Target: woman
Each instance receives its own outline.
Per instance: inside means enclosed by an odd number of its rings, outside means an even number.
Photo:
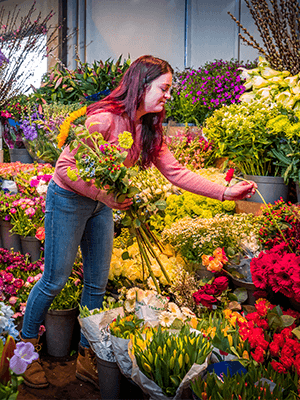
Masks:
[[[78,247],[81,246],[84,270],[84,287],[82,295],[81,304],[91,309],[101,307],[108,278],[113,242],[113,224],[112,209],[127,210],[133,202],[130,198],[118,204],[113,194],[98,189],[90,182],[79,180],[72,182],[67,175],[67,167],[74,168],[76,164],[73,153],[66,147],[58,160],[53,178],[49,185],[46,202],[45,231],[45,264],[43,276],[33,288],[28,299],[21,336],[23,341],[30,341],[36,345],[38,341],[38,330],[53,299],[63,288],[71,273]],[[167,62],[151,56],[142,56],[135,61],[125,73],[118,87],[106,98],[88,107],[86,125],[90,132],[101,131],[105,140],[117,145],[118,134],[126,130],[132,133],[134,142],[124,163],[128,167],[140,161],[142,167],[148,167],[152,162],[172,184],[191,192],[220,200],[235,200],[249,197],[255,193],[255,184],[242,182],[228,188],[209,181],[180,165],[169,151],[162,138],[162,123],[164,116],[164,104],[170,97],[173,70]],[[76,373],[77,377],[98,385],[98,378],[92,352],[85,337],[81,335]],[[38,362],[31,365],[25,374],[25,383],[30,386],[42,388],[48,384],[41,366]]]

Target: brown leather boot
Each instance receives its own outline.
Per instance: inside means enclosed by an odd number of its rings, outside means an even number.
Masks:
[[[24,384],[30,387],[38,389],[44,388],[48,387],[49,383],[46,377],[40,361],[40,357],[38,359],[29,364],[23,376],[24,380]],[[20,337],[21,341],[26,342],[24,343],[29,342],[33,344],[36,352],[40,351],[41,347],[39,343],[39,337],[36,339],[24,339],[21,337],[21,333],[20,332]]]
[[[96,386],[99,390],[99,384],[97,367],[97,363],[96,356],[92,349],[82,347],[80,344],[78,354],[76,366],[76,377],[86,382],[89,382]]]

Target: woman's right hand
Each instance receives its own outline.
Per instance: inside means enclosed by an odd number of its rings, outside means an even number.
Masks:
[[[115,194],[111,193],[108,194],[105,190],[101,190],[98,195],[97,199],[109,207],[113,209],[121,210],[125,210],[129,209],[133,202],[131,198],[127,198],[122,202],[118,202],[116,198]]]

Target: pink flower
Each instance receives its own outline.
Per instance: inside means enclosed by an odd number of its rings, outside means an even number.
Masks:
[[[11,305],[15,305],[18,299],[16,296],[12,296],[11,298],[10,296],[9,303]]]
[[[30,276],[27,278],[27,282],[29,283],[33,283],[35,281],[34,277]]]
[[[11,115],[6,109],[5,111],[1,111],[1,116],[7,118],[11,118],[12,117],[12,113]]]
[[[34,208],[30,207],[25,210],[25,214],[29,216],[33,216],[35,213],[36,212]]]
[[[40,274],[37,274],[34,278],[35,281],[37,281],[42,277],[42,273],[38,273]]]
[[[10,211],[11,214],[14,214],[18,211],[14,208],[11,208]]]
[[[45,326],[44,325],[40,325],[38,335],[40,336],[44,335],[43,334],[46,330]]]

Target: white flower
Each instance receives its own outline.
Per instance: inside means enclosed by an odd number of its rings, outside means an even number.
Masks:
[[[189,318],[193,318],[197,316],[187,307],[182,307],[181,310],[182,314],[186,317]]]
[[[175,316],[175,315],[167,311],[163,311],[159,316],[159,320],[161,325],[165,327],[170,327],[174,321],[176,317]]]
[[[169,302],[171,303],[168,303],[168,308],[169,312],[171,312],[176,318],[181,319],[182,319],[182,314],[179,307],[173,302]]]
[[[127,312],[131,312],[135,311],[135,299],[130,299],[132,300],[125,300],[124,305],[124,307]]]
[[[47,193],[47,189],[48,187],[47,185],[39,184],[36,189],[39,194],[42,195]]]
[[[130,288],[127,293],[126,295],[126,299],[129,300],[135,300],[136,298],[137,291],[140,289],[136,287],[132,288]]]

